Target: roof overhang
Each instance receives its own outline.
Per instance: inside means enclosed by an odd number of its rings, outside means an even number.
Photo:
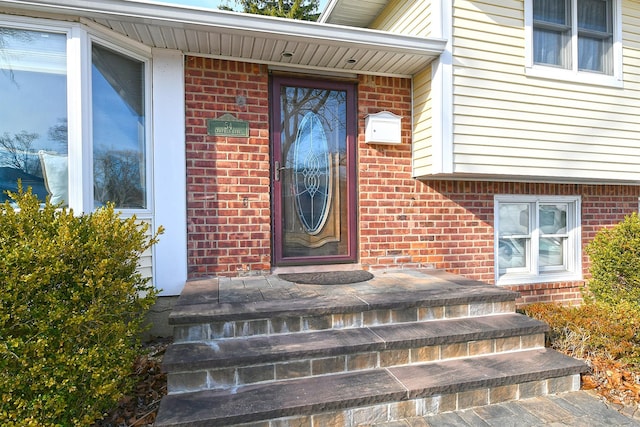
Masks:
[[[370,0],[364,1],[342,0],[329,0],[325,8],[318,19],[318,22],[367,28],[375,20],[388,4],[390,0]]]
[[[0,0],[0,13],[19,14],[28,16],[32,13],[47,14],[91,21],[150,47],[180,50],[184,53],[310,70],[407,77],[421,71],[443,52],[446,43],[444,40],[403,35],[381,31],[323,23],[294,20],[209,9],[130,0]]]

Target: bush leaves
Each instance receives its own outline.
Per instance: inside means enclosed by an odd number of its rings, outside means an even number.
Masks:
[[[75,216],[73,211],[47,202],[42,206],[35,195],[20,188],[0,209],[0,372],[0,423],[4,426],[22,426],[87,425],[100,418],[105,411],[114,405],[131,384],[130,372],[139,349],[139,337],[143,327],[144,314],[155,300],[156,290],[137,270],[139,255],[156,242],[161,230],[149,238],[148,226],[135,218],[121,219],[112,206],[103,207],[90,214]]]

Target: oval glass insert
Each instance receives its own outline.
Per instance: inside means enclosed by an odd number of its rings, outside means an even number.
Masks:
[[[298,216],[307,233],[314,234],[321,232],[328,215],[331,198],[331,164],[327,139],[321,122],[315,112],[308,112],[304,116],[299,126],[294,144],[294,157],[293,161],[294,167],[293,180],[295,191],[295,202]]]

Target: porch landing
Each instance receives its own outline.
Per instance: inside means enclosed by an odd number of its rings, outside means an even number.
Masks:
[[[283,280],[276,275],[237,277],[232,278],[222,277],[188,281],[169,319],[170,324],[176,325],[191,324],[195,319],[208,321],[251,318],[258,319],[267,314],[272,316],[283,313],[292,314],[318,315],[335,314],[350,308],[368,311],[393,308],[398,305],[417,307],[423,302],[429,301],[429,306],[441,305],[446,301],[449,306],[472,301],[477,303],[488,302],[505,303],[508,310],[514,310],[518,293],[437,270],[423,269],[419,270],[395,270],[376,273],[372,280],[344,285],[306,285]]]
[[[168,375],[169,395],[164,398],[156,422],[157,426],[212,426],[247,425],[264,427],[281,426],[354,426],[404,422],[454,411],[578,390],[580,373],[586,369],[583,363],[544,348],[545,324],[514,312],[517,293],[435,270],[396,270],[376,273],[372,280],[355,284],[322,286],[292,283],[273,276],[208,279],[188,282],[169,319],[174,326],[174,344],[167,350],[163,366]]]

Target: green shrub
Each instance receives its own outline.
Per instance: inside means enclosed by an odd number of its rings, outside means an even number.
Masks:
[[[143,327],[143,315],[155,299],[156,291],[136,270],[140,254],[155,243],[160,230],[149,239],[147,228],[134,218],[122,220],[110,205],[87,215],[74,216],[72,211],[46,203],[43,207],[31,191],[17,193],[11,195],[17,209],[8,200],[0,209],[0,426],[54,426],[89,425],[114,405],[131,384],[131,370],[140,345],[139,337]]]
[[[635,365],[640,365],[640,312],[637,305],[623,301],[615,305],[591,300],[578,307],[569,307],[546,303],[533,304],[523,308],[524,313],[547,323],[550,328],[547,339],[550,346],[566,354],[583,359],[597,357],[620,360]]]
[[[614,304],[620,301],[626,301],[636,304],[640,303],[640,218],[634,213],[612,228],[600,230],[592,242],[585,248],[591,260],[591,278],[588,282],[588,289],[596,300]]]

